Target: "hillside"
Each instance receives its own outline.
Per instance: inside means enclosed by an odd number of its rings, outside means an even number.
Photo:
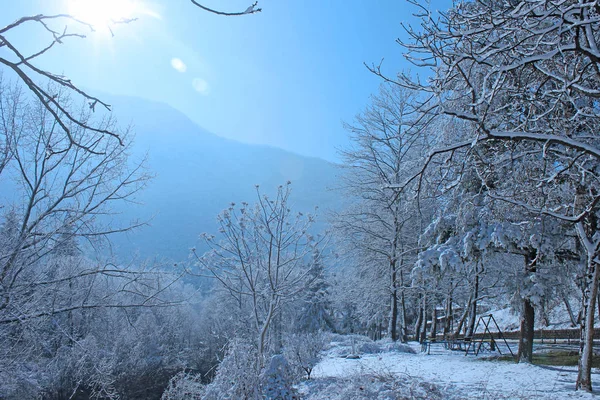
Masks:
[[[245,144],[222,138],[204,130],[178,111],[164,104],[128,97],[117,97],[105,96],[112,105],[120,125],[125,126],[131,124],[136,136],[132,154],[134,159],[139,159],[147,153],[149,172],[155,176],[147,188],[137,197],[138,204],[121,204],[119,209],[123,218],[149,220],[149,225],[136,231],[114,237],[115,251],[122,256],[137,254],[142,258],[158,256],[177,260],[186,259],[189,249],[200,244],[197,239],[200,232],[214,232],[216,215],[232,202],[253,202],[256,197],[255,185],[260,185],[262,192],[268,194],[281,184],[291,180],[293,190],[292,199],[297,211],[310,212],[318,205],[319,228],[323,228],[327,210],[338,207],[341,203],[339,195],[330,189],[335,186],[337,170],[335,165],[321,159],[305,157],[271,147]]]

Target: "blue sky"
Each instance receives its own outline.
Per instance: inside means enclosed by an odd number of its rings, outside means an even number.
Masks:
[[[347,138],[341,121],[349,121],[368,104],[369,95],[377,91],[380,80],[368,72],[363,63],[377,63],[384,57],[384,70],[391,75],[410,66],[402,59],[402,48],[394,42],[404,34],[400,22],[415,22],[411,15],[414,7],[402,0],[361,0],[299,1],[261,0],[262,13],[240,17],[221,17],[204,12],[185,0],[143,0],[143,7],[150,13],[139,13],[137,22],[114,28],[115,36],[100,32],[81,40],[74,39],[55,49],[39,61],[42,66],[70,77],[74,82],[91,90],[140,97],[164,102],[183,112],[202,127],[218,135],[245,142],[271,145],[305,155],[337,161],[336,147],[344,146]],[[21,16],[39,13],[69,11],[73,0],[2,0],[1,26]],[[244,10],[252,0],[206,1],[206,5],[226,10]],[[21,33],[17,39],[26,47],[39,42],[42,32],[33,30]],[[430,7],[435,10],[448,8],[450,0],[435,0]]]

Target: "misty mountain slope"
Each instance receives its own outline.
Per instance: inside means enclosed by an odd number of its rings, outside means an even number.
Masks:
[[[183,114],[164,104],[127,97],[105,96],[112,105],[120,125],[132,124],[135,132],[135,142],[131,156],[137,160],[147,152],[149,172],[156,175],[147,188],[136,197],[139,204],[120,204],[118,209],[124,219],[150,220],[150,225],[132,232],[113,237],[116,253],[123,257],[138,254],[141,258],[157,256],[179,260],[187,258],[191,247],[201,245],[198,237],[201,232],[216,232],[216,216],[232,202],[254,202],[256,198],[255,184],[260,185],[262,193],[271,194],[281,184],[292,180],[292,204],[297,211],[310,212],[318,205],[318,220],[321,228],[326,217],[326,210],[338,208],[341,203],[339,194],[329,189],[335,186],[337,166],[321,159],[304,157],[272,147],[244,144],[216,136],[197,126]]]

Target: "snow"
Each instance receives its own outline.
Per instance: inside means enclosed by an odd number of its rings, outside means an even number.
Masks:
[[[494,309],[478,315],[478,317],[492,314],[499,327],[503,332],[518,331],[520,324],[519,314],[509,307],[506,307],[501,309]],[[564,303],[560,303],[549,311],[548,316],[550,321],[549,326],[543,326],[537,319],[535,325],[535,330],[578,329],[572,326]],[[492,323],[489,327],[490,331],[495,332],[497,331],[496,326]],[[573,306],[577,307],[578,305],[577,300],[571,299],[570,301]],[[481,324],[477,330],[477,333],[483,333],[483,327]],[[597,326],[600,324],[600,320],[596,317],[594,325]]]
[[[379,377],[394,377],[402,381],[416,381],[435,385],[441,394],[441,398],[455,399],[472,398],[501,399],[591,399],[596,397],[592,394],[574,391],[574,387],[577,374],[576,367],[549,367],[503,361],[492,361],[472,356],[465,356],[463,352],[453,352],[445,349],[440,345],[436,345],[435,354],[427,355],[419,352],[420,346],[417,342],[409,344],[418,354],[393,351],[374,354],[364,354],[358,359],[341,358],[335,347],[330,348],[321,362],[314,368],[313,375],[316,381],[329,382],[336,379],[350,381],[366,376]],[[600,382],[600,374],[594,371],[593,380]],[[323,398],[328,396],[324,393],[320,393]],[[319,383],[313,383],[316,389]]]
[[[509,307],[501,309],[492,310],[477,316],[479,317],[485,315],[493,315],[494,319],[499,327],[503,332],[514,331],[519,329],[520,323],[519,317],[517,313]],[[489,327],[489,331],[496,332],[497,330],[496,325],[492,322]],[[482,333],[484,327],[480,325],[478,329],[477,328],[477,333]],[[535,329],[540,329],[537,325]]]

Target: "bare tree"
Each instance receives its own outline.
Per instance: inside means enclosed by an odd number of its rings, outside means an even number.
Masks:
[[[78,309],[126,305],[107,295],[101,303],[90,298],[49,304],[43,293],[54,290],[60,285],[80,280],[86,282],[96,276],[105,275],[118,276],[133,285],[128,289],[135,289],[134,281],[142,278],[133,271],[114,265],[88,265],[59,273],[50,266],[49,257],[68,242],[85,240],[92,246],[101,245],[110,233],[127,231],[141,224],[136,222],[115,224],[112,208],[113,203],[133,200],[136,193],[144,187],[149,177],[144,171],[143,164],[136,164],[128,159],[128,148],[113,141],[102,140],[102,133],[85,129],[74,123],[69,128],[73,137],[92,151],[71,145],[51,113],[38,101],[24,103],[17,90],[12,97],[3,99],[3,105],[11,105],[0,109],[2,120],[9,120],[14,110],[24,109],[15,128],[5,132],[10,153],[9,162],[0,177],[13,195],[3,197],[0,212],[0,222],[2,226],[2,245],[0,251],[0,324],[16,323]],[[143,296],[131,302],[128,306],[153,304],[161,299],[157,294],[153,299]],[[84,107],[76,115],[79,120],[88,123],[91,112]],[[103,127],[112,127],[113,121],[108,117],[98,124]],[[128,134],[122,132],[123,143],[128,143]],[[69,104],[68,99],[60,97],[61,104]]]
[[[388,333],[394,341],[398,339],[398,320],[402,321],[402,339],[406,341],[406,309],[404,288],[408,280],[407,269],[414,261],[417,250],[419,215],[416,204],[410,195],[395,195],[388,187],[397,184],[414,168],[416,162],[425,151],[426,146],[421,140],[422,136],[412,134],[418,131],[415,121],[415,106],[419,101],[417,93],[409,89],[384,84],[365,111],[357,116],[354,124],[345,124],[353,144],[341,152],[345,162],[342,167],[345,171],[342,190],[355,200],[347,210],[336,215],[334,223],[340,231],[341,240],[348,242],[355,253],[360,251],[355,260],[365,268],[372,269],[383,268],[385,291],[389,293],[389,300],[380,299],[380,304],[389,306]]]
[[[72,130],[81,128],[107,136],[117,140],[121,145],[125,144],[122,137],[114,128],[95,124],[88,119],[84,120],[60,101],[67,95],[85,100],[92,111],[98,106],[110,111],[110,105],[82,88],[66,76],[41,68],[37,62],[40,57],[49,52],[55,47],[73,39],[84,39],[97,28],[88,21],[82,20],[73,15],[66,13],[51,15],[40,14],[22,17],[0,29],[0,49],[5,50],[5,55],[0,55],[0,63],[15,74],[18,79],[24,84],[46,109],[54,119],[71,144],[89,151],[96,151],[100,150],[78,140]],[[47,35],[46,41],[40,43],[38,48],[26,53],[17,43],[21,28],[34,25],[40,27]],[[207,12],[224,16],[238,16],[262,12],[255,2],[242,12],[226,12],[205,6],[203,3],[191,0],[193,5]],[[128,18],[105,22],[111,31],[115,25],[132,23],[136,18]],[[55,84],[49,87],[44,86],[49,81]]]
[[[72,136],[86,147],[72,146],[51,113],[38,101],[24,96],[18,87],[1,83],[0,120],[2,124],[3,146],[6,150],[0,182],[3,188],[0,207],[0,360],[6,367],[1,371],[0,397],[10,391],[10,382],[19,382],[19,374],[25,374],[27,363],[38,365],[50,361],[57,366],[81,361],[82,367],[71,369],[73,375],[54,369],[48,372],[63,377],[69,384],[57,382],[53,387],[58,391],[88,385],[88,389],[98,390],[97,395],[110,397],[115,377],[113,366],[115,359],[107,356],[96,362],[90,353],[108,344],[96,344],[97,334],[110,329],[93,331],[95,318],[107,318],[111,310],[132,314],[141,309],[178,304],[182,301],[169,291],[181,274],[165,272],[153,266],[113,264],[102,251],[111,233],[128,231],[141,223],[120,220],[113,210],[113,204],[124,201],[133,201],[137,192],[146,186],[149,176],[144,170],[143,161],[136,162],[128,157],[129,134],[119,130],[124,145],[104,139],[102,132],[88,130],[73,123],[69,127]],[[80,120],[88,124],[93,115],[85,105],[78,108],[59,92],[58,101]],[[36,397],[40,390],[39,375],[31,380],[39,385],[26,394],[27,384],[13,385],[20,397]],[[109,115],[96,122],[99,126],[113,129],[113,122]]]
[[[241,313],[248,313],[252,316],[255,341],[259,359],[257,363],[262,366],[267,346],[272,337],[273,326],[284,304],[297,298],[307,289],[315,275],[311,270],[319,265],[321,254],[318,250],[323,240],[312,236],[310,230],[314,220],[313,216],[300,213],[294,215],[289,204],[290,182],[284,186],[279,186],[274,200],[262,195],[257,188],[257,202],[254,206],[244,203],[237,210],[234,203],[218,216],[220,238],[204,233],[203,238],[212,250],[201,256],[195,255],[200,267],[216,280],[236,301]]]

